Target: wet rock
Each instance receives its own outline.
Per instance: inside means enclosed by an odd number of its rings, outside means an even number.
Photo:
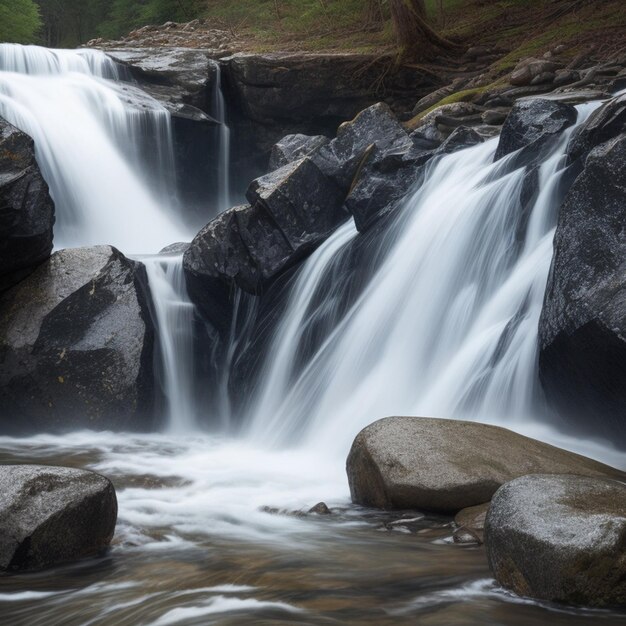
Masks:
[[[183,254],[189,247],[191,243],[185,242],[177,242],[167,246],[161,250],[160,250],[159,254],[168,255],[179,255]]]
[[[54,215],[54,205],[35,159],[34,144],[31,138],[7,122],[0,118],[0,292],[16,284],[50,256],[52,250]]]
[[[524,156],[533,158],[538,155],[542,149],[551,139],[576,122],[577,114],[576,109],[571,105],[551,100],[537,98],[516,102],[511,112],[504,123],[499,144],[495,156],[495,161],[524,147]]]
[[[278,275],[301,260],[328,237],[336,227],[349,217],[343,206],[344,195],[334,182],[323,174],[311,159],[306,157],[254,181],[248,190],[247,196],[251,204],[233,208],[221,214],[200,231],[184,255],[184,264],[190,296],[210,321],[220,330],[225,330],[230,322],[231,295],[234,285],[251,294],[261,294]]]
[[[145,268],[107,245],[90,248],[70,249],[57,252],[26,279],[3,295],[0,302],[0,401],[4,408],[1,420],[4,432],[64,431],[81,428],[127,430],[150,430],[154,425],[154,336]]]
[[[453,420],[407,417],[391,417],[377,421],[361,431],[354,441],[347,462],[347,471],[353,503],[388,509],[412,509],[451,513],[487,502],[501,485],[517,477],[532,473],[567,473],[624,479],[626,474],[592,460],[517,434],[502,428],[478,423]]]
[[[362,111],[353,121],[342,124],[338,130],[336,138],[313,155],[312,160],[325,175],[334,180],[346,194],[351,186],[356,172],[369,146],[375,145],[381,158],[392,153],[402,153],[411,148],[413,144],[406,131],[386,104],[379,103]]]
[[[460,527],[465,527],[474,530],[483,531],[486,517],[490,504],[488,503],[484,503],[482,504],[462,509],[455,515],[455,523]]]
[[[320,502],[311,508],[308,512],[309,514],[328,515],[332,514],[332,512],[324,502]]]
[[[468,82],[468,79],[464,78],[457,78],[449,85],[447,85],[430,93],[419,100],[413,109],[412,115],[417,115],[422,112],[427,110],[436,105],[442,100],[461,90]]]
[[[92,472],[61,467],[29,465],[5,465],[0,467],[0,570],[7,572],[35,570],[100,554],[107,549],[113,536],[117,515],[117,502],[114,487],[108,479]]]
[[[575,476],[533,475],[519,478],[502,486],[493,498],[485,526],[485,540],[489,563],[497,582],[521,595],[569,604],[600,606],[626,605],[626,485],[612,480]]]
[[[509,109],[499,110],[495,109],[491,109],[486,111],[482,115],[482,120],[485,124],[490,125],[502,125],[505,121],[509,113]]]
[[[576,130],[568,146],[568,156],[571,161],[585,158],[593,148],[622,134],[626,134],[626,94],[612,99],[594,111],[582,126]]]
[[[554,82],[555,76],[556,76],[554,72],[543,72],[532,79],[530,85],[550,85]]]
[[[626,136],[622,135],[593,149],[586,160],[584,169],[572,186],[561,207],[554,243],[554,253],[539,328],[540,351],[539,364],[540,378],[548,399],[558,410],[563,421],[595,436],[607,438],[617,446],[626,447],[625,415],[626,409],[626,285],[623,262],[626,254],[626,237],[623,226],[626,221],[626,204],[624,190],[626,175]]]
[[[457,544],[472,545],[483,545],[483,537],[479,533],[472,529],[464,527],[462,527],[455,530],[453,534],[453,542]]]
[[[331,141],[329,138],[323,135],[310,136],[301,134],[293,134],[284,137],[274,145],[270,158],[269,170],[273,171],[291,163],[305,156],[309,156]]]

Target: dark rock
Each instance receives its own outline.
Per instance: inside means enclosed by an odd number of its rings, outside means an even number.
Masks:
[[[167,246],[160,251],[159,254],[166,255],[179,255],[183,254],[189,247],[191,243],[185,242],[177,242]]]
[[[430,93],[419,100],[413,109],[412,114],[414,116],[422,112],[427,110],[441,102],[444,99],[461,90],[468,83],[468,79],[464,78],[457,78],[449,85],[447,85]]]
[[[31,465],[5,465],[0,467],[0,570],[7,572],[39,569],[100,554],[107,549],[113,536],[117,515],[117,502],[114,487],[108,479],[96,473],[76,469]]]
[[[320,502],[314,506],[310,509],[309,509],[308,513],[312,514],[325,515],[329,515],[333,513],[324,502]]]
[[[387,105],[380,103],[363,110],[353,121],[342,124],[338,130],[336,138],[316,152],[312,158],[323,174],[334,180],[346,194],[351,186],[356,172],[369,146],[375,145],[381,157],[392,153],[404,153],[414,145],[404,128]]]
[[[224,331],[231,322],[231,297],[234,285],[251,294],[261,294],[277,276],[301,260],[330,235],[349,216],[343,207],[343,194],[332,180],[324,175],[310,158],[306,157],[252,182],[247,194],[252,204],[233,208],[223,213],[201,230],[184,255],[184,265],[190,297],[218,330]]]
[[[616,445],[626,447],[626,434],[624,419],[626,412],[626,285],[623,260],[626,256],[626,196],[624,192],[626,177],[626,136],[621,136],[593,149],[587,158],[584,169],[571,188],[561,208],[554,243],[554,253],[539,328],[540,349],[539,368],[541,380],[548,399],[559,411],[563,420],[594,435],[610,439]]]
[[[462,509],[488,502],[499,487],[514,478],[532,473],[566,473],[622,479],[626,479],[625,473],[592,460],[520,435],[502,428],[478,423],[453,420],[409,417],[390,417],[376,422],[362,430],[355,439],[347,461],[347,470],[352,499],[355,503],[379,508],[428,510],[444,513],[454,513]]]
[[[140,264],[129,260],[113,247],[100,246],[92,248],[68,249],[56,253],[30,276],[0,298],[0,401],[4,408],[1,419],[4,431],[21,432],[70,430],[80,428],[125,430],[147,430],[154,426],[154,332],[149,309],[150,305],[145,268]]]
[[[52,250],[54,215],[54,205],[35,159],[34,145],[31,138],[0,118],[0,292],[16,284],[50,256]]]
[[[577,116],[576,109],[570,105],[550,100],[537,98],[517,101],[502,127],[501,138],[495,156],[495,161],[524,147],[526,155],[535,156],[539,154],[541,150],[551,139],[576,122]]]
[[[462,527],[455,530],[453,534],[453,542],[457,544],[470,545],[483,545],[483,539],[482,535],[472,529]]]
[[[551,85],[554,81],[556,76],[554,72],[543,72],[535,76],[531,81],[530,85],[547,85],[545,84]]]
[[[586,121],[575,132],[568,147],[568,157],[571,162],[585,157],[595,147],[626,132],[626,94],[612,99],[594,111]]]
[[[562,86],[576,82],[580,79],[580,75],[578,72],[571,70],[557,70],[555,75],[554,82],[554,86],[558,87]]]
[[[270,158],[269,168],[271,172],[306,156],[310,156],[324,145],[328,144],[331,140],[327,137],[323,135],[310,136],[301,134],[293,134],[284,137],[274,145]]]
[[[502,486],[494,495],[485,525],[485,540],[489,564],[497,581],[520,595],[568,604],[602,606],[626,605],[626,485],[612,480],[576,476],[532,475],[519,478]]]

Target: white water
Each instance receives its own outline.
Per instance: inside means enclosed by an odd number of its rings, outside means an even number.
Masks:
[[[351,222],[342,227],[308,260],[300,274],[272,346],[248,423],[248,433],[253,440],[282,445],[299,440],[314,448],[333,449],[338,456],[345,455],[356,433],[374,420],[389,415],[416,415],[464,418],[499,424],[531,434],[544,415],[537,374],[537,329],[551,257],[556,215],[556,190],[564,165],[564,153],[571,128],[540,167],[540,190],[520,243],[515,240],[522,210],[520,202],[524,168],[509,172],[511,157],[492,163],[498,139],[445,157],[431,166],[424,184],[407,199],[396,222],[382,240],[368,249],[368,254],[387,256],[345,318],[326,323],[326,341],[302,369],[296,365],[308,327],[316,317],[326,316],[336,294],[331,292],[319,305],[316,296],[326,280],[341,270],[342,254],[356,233]],[[579,108],[579,119],[584,119],[597,104]],[[346,288],[340,280],[335,289]]]
[[[155,253],[164,246],[189,237],[176,214],[171,191],[163,182],[171,177],[173,158],[169,114],[155,101],[145,96],[141,104],[150,103],[146,108],[129,104],[127,96],[118,84],[109,79],[119,78],[115,64],[101,52],[90,50],[53,50],[0,43],[0,115],[30,135],[35,141],[37,158],[51,191],[56,207],[55,247],[59,248],[110,243],[126,253]]]
[[[213,64],[216,76],[213,94],[213,114],[219,125],[218,187],[217,200],[217,207],[219,213],[231,207],[230,190],[230,172],[231,144],[230,129],[227,123],[227,115],[226,104],[222,88],[221,67],[217,60]]]

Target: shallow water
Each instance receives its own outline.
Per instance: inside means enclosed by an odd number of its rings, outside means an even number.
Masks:
[[[39,573],[0,578],[0,624],[15,626],[85,626],[89,625],[148,626],[226,624],[349,624],[501,625],[624,623],[625,614],[569,609],[520,599],[499,588],[490,577],[483,548],[453,545],[451,519],[408,512],[383,513],[350,505],[343,467],[322,454],[302,450],[264,451],[240,441],[229,441],[205,435],[178,437],[167,435],[144,436],[85,432],[64,436],[38,436],[23,440],[0,438],[0,463],[36,462],[94,469],[111,477],[117,489],[120,509],[117,531],[110,552],[103,557]],[[308,509],[322,499],[334,510],[331,516],[293,514]],[[265,512],[265,506],[285,513]]]

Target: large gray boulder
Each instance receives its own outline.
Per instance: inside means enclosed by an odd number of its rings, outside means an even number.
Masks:
[[[79,428],[129,430],[147,430],[154,425],[154,336],[145,268],[107,245],[90,248],[68,249],[56,253],[30,276],[0,298],[0,402],[3,408],[0,420],[3,431],[25,432],[69,430]]]
[[[500,427],[465,421],[411,417],[390,417],[375,422],[361,431],[356,437],[347,460],[347,471],[353,503],[387,509],[413,509],[434,511],[444,513],[455,513],[462,509],[488,502],[500,486],[517,477],[535,473],[574,474],[621,479],[626,479],[625,473],[587,458],[523,436]]]
[[[310,156],[322,147],[328,144],[331,140],[327,137],[323,135],[315,135],[311,136],[302,134],[292,134],[284,137],[273,146],[270,157],[269,169],[272,171],[278,169],[303,157]]]
[[[624,261],[626,254],[626,196],[624,192],[626,177],[626,134],[593,149],[586,160],[584,169],[572,186],[561,208],[554,243],[554,253],[539,328],[540,355],[539,360],[540,378],[549,401],[559,412],[562,420],[597,437],[603,437],[622,447],[626,446],[626,280]]]
[[[4,120],[0,118],[0,292],[16,284],[50,256],[53,243],[54,205],[35,159],[34,143],[30,137]]]
[[[626,604],[626,484],[611,480],[567,475],[533,475],[519,478],[502,486],[494,496],[485,522],[485,541],[489,563],[497,582],[521,595],[576,605],[615,606]]]
[[[498,160],[518,150],[524,149],[524,158],[531,159],[536,157],[548,143],[577,121],[577,113],[575,107],[569,104],[547,99],[536,98],[520,100],[515,103],[502,128],[500,139],[494,159]]]
[[[99,554],[106,550],[113,536],[117,517],[117,502],[114,487],[108,479],[96,473],[71,468],[30,465],[0,465],[0,570],[5,572],[35,570]]]

